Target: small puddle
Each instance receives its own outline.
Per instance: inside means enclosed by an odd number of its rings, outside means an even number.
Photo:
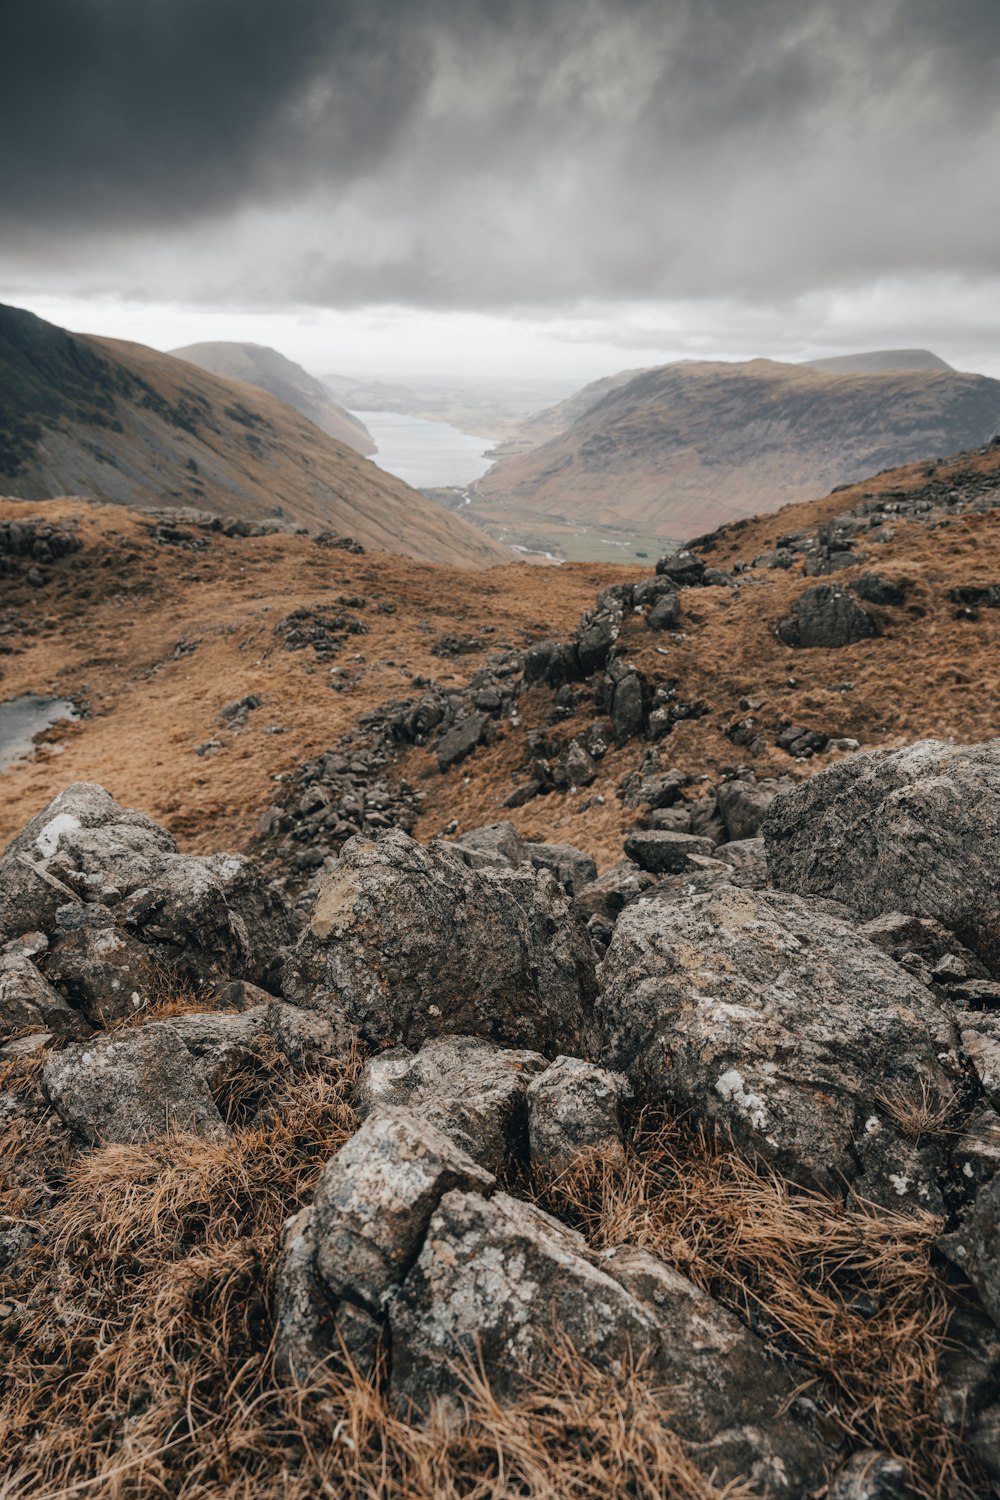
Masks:
[[[30,756],[35,748],[33,742],[35,736],[59,720],[80,718],[73,701],[33,694],[26,694],[0,704],[0,770]]]

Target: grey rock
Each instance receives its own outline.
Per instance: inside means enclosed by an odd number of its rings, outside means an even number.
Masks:
[[[767,883],[767,870],[766,853],[763,838],[753,837],[732,841],[716,847],[715,857],[718,861],[730,867],[732,884],[752,889],[763,889]]]
[[[963,1272],[977,1293],[984,1309],[996,1326],[1000,1328],[1000,1175],[986,1185],[966,1208],[956,1229],[938,1240],[938,1248]]]
[[[850,587],[861,599],[878,606],[900,607],[905,603],[906,595],[912,586],[908,580],[890,580],[874,572],[867,572],[854,579]]]
[[[324,1011],[308,1010],[281,1001],[270,1000],[266,1014],[267,1028],[275,1043],[294,1067],[302,1069],[332,1058],[346,1063],[357,1045],[357,1031],[335,1005]]]
[[[623,1157],[622,1105],[631,1097],[631,1089],[623,1077],[577,1058],[561,1056],[530,1082],[527,1091],[529,1149],[533,1168],[545,1178],[555,1178],[572,1169],[583,1153],[597,1151],[604,1155]]]
[[[658,1344],[654,1319],[613,1278],[593,1264],[583,1238],[537,1208],[498,1192],[489,1201],[477,1193],[457,1191],[446,1194],[432,1214],[420,1255],[389,1303],[393,1355],[391,1392],[398,1408],[424,1416],[443,1401],[446,1410],[461,1392],[462,1361],[481,1361],[500,1400],[522,1391],[550,1360],[553,1337],[566,1337],[581,1356],[615,1375]]]
[[[46,974],[76,1010],[82,1013],[93,1026],[105,1028],[116,1022],[136,1015],[149,1006],[158,995],[165,977],[157,963],[155,953],[128,933],[111,925],[94,927],[82,926],[59,934],[45,957]]]
[[[222,1138],[228,1133],[205,1082],[177,1032],[167,1023],[154,1023],[134,1031],[106,1034],[83,1043],[70,1045],[49,1057],[42,1073],[44,1087],[62,1121],[91,1142],[140,1143],[162,1136],[169,1129],[190,1132],[212,1140]]]
[[[597,772],[596,763],[585,747],[574,741],[568,748],[564,761],[565,770],[571,786],[588,786],[595,780]]]
[[[654,605],[665,596],[675,596],[678,587],[669,576],[663,575],[643,580],[633,586],[633,604],[638,607]]]
[[[690,1445],[697,1462],[724,1483],[749,1479],[756,1489],[773,1497],[807,1494],[832,1455],[818,1436],[789,1413],[799,1384],[794,1374],[766,1352],[760,1341],[733,1315],[671,1267],[646,1251],[625,1245],[598,1261],[654,1317],[661,1340],[650,1362],[651,1372],[670,1390],[670,1424]]]
[[[668,577],[678,587],[698,586],[702,583],[705,571],[705,564],[697,555],[685,548],[673,553],[665,555],[658,560],[656,566],[656,575]]]
[[[1000,1012],[964,1011],[958,1017],[960,1043],[963,1052],[970,1062],[979,1084],[994,1109],[1000,1109]]]
[[[405,1107],[440,1130],[487,1170],[495,1172],[513,1157],[525,1154],[527,1112],[525,1098],[531,1079],[548,1067],[546,1059],[536,1052],[503,1048],[479,1037],[449,1036],[428,1039],[416,1054],[405,1048],[390,1049],[368,1060],[359,1079],[356,1107],[360,1119],[387,1106]]]
[[[505,821],[469,830],[455,838],[450,845],[470,868],[515,868],[523,863],[525,857],[523,841],[512,823]]]
[[[636,831],[626,838],[624,848],[626,856],[637,864],[640,868],[657,875],[676,874],[688,869],[691,855],[712,856],[715,846],[711,840],[697,835],[654,831]]]
[[[570,845],[544,843],[525,843],[524,848],[525,856],[534,869],[549,871],[560,886],[572,895],[592,883],[597,877],[597,866],[592,856]]]
[[[611,607],[589,612],[582,621],[576,635],[576,651],[582,673],[587,677],[606,666],[620,634],[623,615],[621,604],[612,604]]]
[[[646,618],[646,625],[649,630],[658,631],[675,628],[680,622],[681,611],[679,596],[675,593],[666,593],[658,599],[649,611]]]
[[[644,819],[646,826],[654,831],[681,833],[688,833],[692,832],[690,811],[684,803],[671,807],[653,809]]]
[[[575,895],[574,904],[588,919],[597,916],[613,922],[625,906],[655,884],[655,877],[630,859],[623,859]]]
[[[489,715],[480,711],[468,715],[446,731],[437,742],[436,749],[439,768],[443,772],[465,760],[487,737],[491,726]]]
[[[763,827],[771,881],[781,889],[830,897],[848,903],[869,919],[894,910],[940,920],[995,974],[1000,974],[1000,738],[976,745],[959,746],[929,739],[900,750],[872,752],[830,766],[773,803]]]
[[[621,915],[602,967],[597,1013],[603,1039],[600,1061],[628,1075],[642,1097],[663,1101],[731,1134],[794,1180],[836,1191],[858,1175],[855,1143],[874,1127],[893,1138],[903,1133],[896,1120],[931,1099],[946,1104],[956,1096],[962,1073],[951,1043],[951,1026],[930,992],[856,931],[835,905],[774,892],[757,892],[726,886],[708,895],[634,905]]]
[[[620,745],[642,732],[645,720],[641,679],[635,671],[627,671],[613,685],[610,713],[616,744]]]
[[[241,1070],[254,1067],[257,1061],[253,1045],[267,1033],[267,1007],[261,1006],[257,1010],[239,1013],[196,1012],[172,1016],[168,1023],[181,1039],[194,1059],[213,1097],[217,1098]]]
[[[868,612],[847,592],[834,585],[820,585],[806,590],[792,605],[791,616],[777,626],[777,635],[788,646],[804,648],[837,648],[856,643],[877,634],[876,626]]]
[[[48,1033],[69,1040],[86,1038],[91,1030],[85,1019],[58,994],[41,974],[29,957],[13,953],[0,957],[0,1038],[8,1038],[22,1032]]]
[[[908,1467],[904,1462],[874,1450],[866,1450],[853,1455],[834,1477],[828,1491],[828,1500],[910,1500],[912,1493],[909,1482]]]
[[[794,790],[796,783],[789,778],[784,778],[757,782],[752,776],[745,779],[735,779],[721,783],[716,790],[716,805],[724,825],[728,840],[747,840],[757,836],[770,806],[780,792]]]
[[[289,1219],[283,1228],[274,1282],[275,1369],[279,1377],[304,1385],[314,1381],[324,1364],[350,1362],[360,1373],[367,1373],[374,1365],[378,1355],[380,1324],[374,1315],[346,1300],[338,1302],[322,1285],[316,1272],[312,1208],[303,1209]]]
[[[285,998],[314,1010],[335,1001],[368,1043],[416,1046],[428,1037],[446,1032],[474,1035],[552,1055],[560,1051],[587,1052],[591,1043],[595,961],[583,919],[545,872],[471,870],[445,845],[427,850],[396,829],[376,840],[358,837],[347,842],[338,865],[328,874],[298,951],[285,965]]]
[[[392,1287],[402,1279],[419,1250],[432,1214],[445,1194],[456,1188],[489,1192],[495,1180],[444,1134],[412,1111],[384,1107],[367,1118],[356,1133],[327,1164],[318,1181],[313,1202],[312,1225],[316,1269],[325,1289],[336,1298],[348,1297],[375,1314]]]

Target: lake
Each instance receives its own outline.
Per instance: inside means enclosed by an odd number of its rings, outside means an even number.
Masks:
[[[33,737],[59,720],[79,718],[78,711],[71,701],[58,698],[27,694],[0,704],[0,769],[26,757],[33,752]]]
[[[465,487],[486,473],[492,462],[483,455],[494,446],[494,440],[470,436],[448,423],[432,421],[401,413],[374,411],[354,411],[354,415],[364,422],[379,449],[372,459],[377,465],[416,488]]]

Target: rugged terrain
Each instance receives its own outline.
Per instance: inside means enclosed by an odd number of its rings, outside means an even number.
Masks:
[[[230,536],[208,517],[143,515],[70,501],[0,506],[3,698],[30,690],[74,695],[84,713],[3,774],[0,889],[0,1105],[5,1126],[0,1187],[0,1437],[16,1494],[300,1500],[323,1493],[410,1500],[419,1495],[954,1500],[1000,1494],[1000,1266],[995,1239],[1000,1167],[1000,762],[995,666],[1000,602],[1000,443],[726,527],[642,569],[508,567],[473,575],[290,535]]]
[[[274,349],[252,343],[217,341],[194,344],[170,350],[171,354],[230,381],[238,381],[266,391],[297,410],[322,431],[365,456],[375,453],[375,442],[362,422],[332,397],[326,386],[300,366]]]
[[[279,521],[352,536],[367,545],[446,563],[481,566],[504,560],[505,550],[460,518],[454,517],[323,432],[283,402],[265,392],[225,381],[188,363],[139,345],[70,334],[16,308],[0,308],[0,491],[31,501],[71,493],[102,501],[142,507],[186,505],[252,522]]]
[[[778,507],[889,467],[978,445],[995,435],[1000,425],[1000,382],[943,368],[859,374],[755,359],[745,364],[683,362],[640,372],[623,383],[600,383],[522,428],[523,436],[538,445],[500,460],[476,485],[471,513],[487,525],[514,524],[544,540],[556,525],[586,526],[644,551],[650,535],[678,541],[698,530]]]

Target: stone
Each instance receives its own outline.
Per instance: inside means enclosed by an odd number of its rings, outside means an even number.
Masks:
[[[778,624],[776,633],[785,645],[801,648],[840,648],[877,635],[875,623],[866,610],[847,592],[834,585],[819,585],[806,590],[792,605],[791,616]]]
[[[502,1401],[524,1390],[551,1359],[553,1338],[566,1338],[581,1357],[614,1375],[622,1375],[630,1364],[655,1347],[659,1339],[653,1318],[617,1281],[593,1264],[583,1238],[537,1208],[500,1192],[487,1199],[477,1192],[455,1191],[444,1194],[431,1216],[423,1245],[413,1267],[388,1302],[393,1354],[390,1392],[398,1410],[423,1417],[442,1404],[445,1412],[461,1404],[463,1364],[486,1369],[494,1395]]]
[[[675,593],[666,593],[658,599],[649,611],[646,617],[646,625],[649,630],[658,631],[675,628],[679,624],[681,612],[679,596]]]
[[[27,1032],[46,1033],[69,1040],[80,1040],[90,1035],[91,1029],[86,1020],[49,984],[29,957],[14,952],[0,956],[0,1039],[6,1039]]]
[[[645,720],[641,679],[636,671],[626,671],[613,685],[610,713],[616,744],[620,745],[642,732]]]
[[[514,868],[523,863],[525,856],[523,841],[512,823],[505,821],[469,830],[453,839],[450,847],[455,850],[470,868]]]
[[[449,1032],[476,1036],[553,1055],[560,1051],[587,1052],[592,1041],[592,1007],[595,990],[595,961],[583,918],[546,872],[471,870],[446,845],[424,848],[396,829],[376,839],[352,838],[321,887],[314,913],[297,950],[284,965],[285,998],[310,1010],[336,1005],[369,1044],[418,1046],[429,1036]]]
[[[964,1211],[957,1228],[939,1239],[937,1244],[942,1253],[957,1266],[974,1288],[986,1313],[1000,1329],[1000,1176],[996,1176],[982,1189]]]
[[[633,586],[632,602],[635,607],[643,607],[649,605],[654,605],[665,596],[672,596],[676,594],[677,586],[670,577],[663,575],[642,580]]]
[[[704,577],[705,563],[692,552],[686,549],[682,549],[662,557],[656,563],[656,575],[667,577],[677,588],[701,585]]]
[[[524,852],[527,860],[534,869],[549,871],[560,886],[571,895],[591,884],[597,877],[597,866],[592,856],[568,844],[542,843],[525,843]]]
[[[574,905],[588,920],[595,916],[613,922],[625,906],[655,884],[655,877],[630,859],[624,859],[575,894]]]
[[[874,572],[866,572],[853,580],[850,586],[853,592],[866,602],[879,606],[899,607],[905,603],[907,593],[913,585],[907,580],[890,580]]]
[[[624,853],[642,869],[657,875],[679,873],[688,869],[691,855],[712,856],[715,846],[710,839],[691,834],[650,831],[635,831],[625,839]]]
[[[944,922],[994,975],[1000,975],[1000,738],[967,747],[927,739],[900,750],[870,752],[830,766],[773,802],[763,826],[771,881],[782,890],[820,895],[848,903],[866,918],[899,911]]]
[[[492,726],[488,713],[473,712],[447,730],[437,742],[436,749],[439,769],[443,772],[465,760],[487,737]]]
[[[267,1030],[280,1050],[295,1068],[306,1068],[330,1059],[347,1063],[357,1045],[357,1031],[334,1005],[322,1013],[272,999],[268,1005],[266,1015]]]
[[[312,1211],[312,1232],[317,1272],[326,1290],[336,1297],[347,1297],[374,1313],[381,1308],[383,1300],[407,1272],[419,1250],[431,1217],[443,1197],[453,1189],[490,1192],[496,1180],[436,1127],[410,1110],[382,1107],[365,1120],[358,1131],[325,1166],[315,1189]]]
[[[189,1132],[210,1140],[224,1138],[228,1133],[205,1081],[176,1030],[168,1023],[153,1023],[133,1031],[111,1033],[69,1046],[49,1057],[42,1072],[43,1087],[63,1122],[91,1143],[142,1143],[162,1136],[170,1130]]]
[[[367,1374],[377,1362],[380,1326],[376,1316],[345,1300],[338,1303],[321,1284],[316,1270],[312,1208],[304,1208],[290,1218],[283,1228],[274,1280],[275,1369],[280,1378],[305,1385],[315,1380],[325,1363],[349,1361],[361,1374]]]
[[[857,932],[835,904],[780,893],[725,886],[709,894],[632,906],[622,913],[601,968],[597,1016],[603,1037],[599,1061],[627,1075],[642,1100],[664,1102],[723,1132],[797,1182],[837,1193],[859,1176],[856,1143],[877,1128],[889,1141],[904,1136],[907,1117],[920,1118],[928,1100],[957,1111],[962,1070],[952,1046],[950,1022],[928,990]],[[855,1190],[875,1196],[879,1183],[862,1178]]]
[[[607,665],[619,636],[622,622],[622,609],[619,604],[609,608],[590,612],[584,616],[576,636],[576,653],[583,675],[587,676],[604,669]]]
[[[150,1006],[160,993],[166,976],[153,951],[127,933],[112,925],[79,927],[59,934],[45,958],[46,974],[75,1010],[82,1013],[93,1026],[103,1028],[136,1015]]]
[[[359,1080],[355,1105],[360,1120],[388,1105],[411,1110],[450,1138],[475,1161],[493,1173],[510,1161],[526,1157],[527,1121],[526,1093],[533,1078],[548,1067],[546,1059],[536,1052],[503,1048],[479,1037],[449,1036],[428,1039],[416,1054],[405,1048],[393,1048],[367,1060]]]
[[[594,1152],[623,1159],[622,1107],[631,1096],[631,1089],[623,1077],[577,1058],[561,1056],[531,1080],[527,1090],[528,1138],[532,1168],[546,1179],[553,1179],[573,1169],[583,1153]]]
[[[828,1492],[828,1500],[909,1500],[912,1495],[908,1467],[903,1461],[874,1450],[864,1450],[853,1455],[833,1477]]]
[[[966,1011],[961,1013],[958,1018],[960,1044],[965,1055],[969,1060],[978,1082],[990,1103],[996,1109],[1000,1109],[1000,1013],[995,1011],[989,1012]]]
[[[240,1070],[254,1067],[258,1060],[253,1046],[268,1033],[266,1007],[262,1006],[258,1010],[238,1013],[197,1012],[171,1016],[168,1023],[181,1039],[193,1058],[213,1097],[217,1099]]]
[[[799,1382],[791,1368],[787,1370],[737,1318],[674,1269],[647,1251],[624,1245],[603,1256],[597,1264],[624,1287],[655,1320],[660,1338],[648,1366],[670,1393],[670,1425],[690,1445],[697,1462],[723,1483],[749,1480],[755,1490],[773,1497],[800,1497],[809,1491],[831,1456],[820,1436],[790,1414]]]
[[[597,772],[596,763],[585,747],[574,741],[568,748],[564,761],[565,771],[571,786],[589,786],[595,780]]]
[[[734,779],[720,783],[716,790],[716,805],[726,830],[727,840],[746,840],[755,838],[759,833],[768,810],[779,792],[793,790],[797,784],[789,778],[757,782],[752,776],[745,779]]]
[[[643,820],[645,826],[655,831],[681,833],[691,833],[691,815],[686,804],[679,804],[673,807],[653,809]]]
[[[730,867],[732,884],[752,889],[763,889],[767,883],[767,867],[765,846],[762,837],[754,837],[730,841],[715,848],[715,859]]]

